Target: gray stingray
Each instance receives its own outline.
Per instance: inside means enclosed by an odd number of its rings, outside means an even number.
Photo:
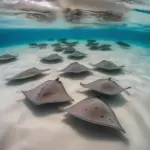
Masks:
[[[89,40],[86,42],[91,43],[92,43],[92,44],[96,42],[96,40]]]
[[[64,48],[64,53],[69,54],[69,53],[73,53],[77,50],[74,48],[69,46]]]
[[[87,88],[100,93],[107,95],[116,95],[124,91],[125,90],[130,88],[131,87],[123,88],[110,78],[108,79],[100,79],[90,83],[86,84],[80,83],[81,86],[85,88]]]
[[[65,49],[61,46],[55,46],[54,51],[59,52],[63,51]]]
[[[36,43],[30,43],[29,46],[33,48],[39,47],[38,46],[38,44]]]
[[[45,69],[41,70],[34,67],[29,69],[28,69],[18,74],[11,78],[7,79],[9,81],[22,80],[34,77],[40,75],[44,72],[49,70],[51,69]]]
[[[86,46],[89,46],[87,47],[91,46],[96,43],[96,40],[88,40]]]
[[[5,55],[1,55],[0,58],[0,63],[11,61],[15,60],[15,59],[18,57],[10,54],[3,54]]]
[[[73,47],[77,45],[78,44],[80,43],[78,42],[69,42],[65,44],[72,47]]]
[[[77,74],[78,73],[89,72],[90,70],[90,69],[82,65],[77,62],[73,62],[75,63],[72,63],[63,69],[61,70],[60,71],[64,73],[73,73]]]
[[[119,122],[115,114],[111,108],[105,103],[101,100],[97,98],[87,98],[83,100],[72,106],[68,108],[64,109],[64,111],[69,112],[67,113],[73,116],[88,122],[94,124],[98,125],[103,126],[109,127],[125,133],[125,131]]]
[[[64,44],[68,44],[67,39],[63,38],[61,39],[60,39],[57,41]]]
[[[123,47],[128,48],[130,47],[130,45],[122,41],[115,42],[117,43],[117,44]]]
[[[124,66],[118,66],[110,61],[104,60],[98,63],[93,65],[96,69],[100,69],[108,71],[121,71]]]
[[[78,59],[76,60],[81,59],[82,59],[86,57],[87,54],[83,53],[79,51],[75,51],[75,52],[69,55],[68,58],[73,59]]]
[[[49,80],[38,86],[37,87],[27,91],[22,91],[23,93],[29,101],[30,101],[34,104],[36,105],[40,105],[50,103],[58,103],[69,102],[74,101],[68,94],[65,89],[62,82],[61,82],[58,77],[56,80]]]
[[[54,43],[50,45],[53,47],[60,47],[62,45],[59,43]]]
[[[99,50],[100,48],[99,47],[99,43],[93,43],[89,48],[89,49],[94,50]]]
[[[104,44],[100,46],[99,49],[103,51],[109,51],[113,49],[109,48],[112,46],[109,44]]]
[[[53,62],[62,61],[62,57],[57,54],[51,54],[51,55],[44,57],[41,59],[42,61]]]
[[[40,43],[42,44],[38,44],[38,47],[41,49],[43,49],[47,47],[49,45],[45,43]]]

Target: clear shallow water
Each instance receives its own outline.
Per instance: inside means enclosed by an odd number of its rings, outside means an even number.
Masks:
[[[72,147],[80,148],[81,150],[85,148],[89,150],[93,147],[97,150],[102,147],[106,149],[115,148],[119,150],[140,150],[141,148],[144,150],[148,150],[149,144],[149,129],[150,125],[149,116],[149,99],[150,73],[149,68],[150,58],[148,48],[144,48],[131,43],[131,49],[124,49],[117,45],[115,41],[99,40],[98,42],[102,44],[111,44],[113,51],[91,51],[85,46],[86,42],[82,40],[76,47],[76,49],[87,54],[87,58],[79,61],[79,63],[83,64],[90,68],[92,68],[88,63],[96,63],[104,59],[109,60],[119,65],[125,65],[125,74],[114,76],[111,77],[123,87],[129,86],[133,87],[127,92],[123,92],[122,97],[115,101],[110,101],[108,102],[116,114],[121,124],[127,132],[124,135],[108,132],[109,129],[97,131],[84,124],[84,131],[82,124],[75,124],[73,123],[69,125],[62,121],[65,117],[63,113],[52,114],[47,110],[39,111],[31,108],[23,103],[24,97],[20,91],[23,90],[27,90],[37,86],[47,80],[54,79],[60,75],[59,70],[63,68],[73,61],[68,59],[66,54],[59,53],[64,59],[63,63],[50,65],[41,63],[40,58],[50,54],[54,53],[51,43],[56,42],[45,41],[41,41],[49,45],[46,49],[31,48],[26,44],[21,46],[6,47],[0,49],[0,54],[6,53],[17,54],[19,59],[15,62],[3,65],[0,66],[0,72],[4,72],[0,76],[0,94],[5,102],[0,105],[0,126],[3,130],[0,135],[1,141],[5,141],[2,148],[3,150],[11,149],[13,150],[17,145],[18,149],[29,148],[33,150],[37,149],[40,150],[40,144],[44,149],[48,150],[50,146],[59,149],[59,146],[63,147],[68,150]],[[62,77],[60,78],[69,94],[75,99],[75,103],[87,97],[86,95],[78,92],[79,91],[84,91],[85,89],[81,88],[80,83],[81,82],[85,83],[93,81],[100,78],[107,78],[111,76],[100,72],[92,71],[93,75],[87,77],[79,80],[74,80]],[[19,72],[32,67],[36,67],[41,69],[46,68],[50,68],[50,74],[38,80],[15,86],[10,86],[6,85],[7,81],[6,80]],[[57,140],[64,141],[58,145],[53,143]],[[39,134],[43,137],[40,140],[36,138]],[[20,133],[24,137],[20,138]],[[68,147],[63,143],[68,143]],[[36,141],[36,145],[32,144]],[[62,139],[64,135],[66,138]]]
[[[126,15],[127,19],[123,22],[114,23],[102,22],[95,24],[91,21],[79,24],[73,24],[67,23],[61,19],[51,23],[37,22],[37,21],[25,19],[22,15],[17,16],[2,14],[0,20],[0,55],[7,53],[18,55],[18,60],[8,64],[0,65],[0,94],[2,102],[0,106],[0,128],[2,129],[0,132],[0,150],[20,150],[24,149],[33,150],[47,150],[51,149],[58,150],[86,150],[90,150],[94,148],[96,150],[103,149],[108,150],[112,149],[119,150],[149,150],[150,129],[149,112],[150,103],[149,99],[150,95],[149,91],[150,83],[150,25],[148,18],[148,14],[132,11]],[[41,63],[40,58],[54,53],[51,44],[56,41],[48,41],[48,39],[58,39],[61,38],[67,38],[70,40],[79,41],[79,44],[75,48],[78,50],[87,54],[87,58],[79,61],[81,63],[92,69],[90,63],[96,63],[103,60],[108,60],[120,65],[125,65],[125,73],[115,76],[111,75],[114,80],[123,87],[131,86],[132,88],[113,101],[108,101],[108,103],[112,108],[126,132],[125,134],[117,133],[104,128],[97,130],[78,122],[65,122],[65,117],[64,113],[56,113],[51,110],[53,108],[43,109],[36,109],[23,103],[24,97],[20,90],[29,90],[48,80],[55,79],[60,75],[59,70],[63,68],[73,61],[68,59],[66,54],[58,53],[65,59],[62,63],[50,65]],[[101,78],[107,78],[111,76],[100,72],[92,71],[92,75],[82,79],[78,80],[61,77],[61,79],[66,89],[72,98],[75,99],[75,104],[88,96],[77,91],[82,91],[86,90],[80,87],[80,82],[86,83]],[[37,80],[14,86],[7,85],[6,79],[11,77],[22,71],[32,67],[36,67],[40,69],[50,68],[51,69],[46,76]],[[101,44],[111,44],[113,51],[90,51],[85,45],[87,39],[95,39]],[[32,42],[47,43],[48,47],[44,49],[34,48],[36,49],[29,48],[28,44]],[[122,48],[115,43],[121,40],[130,44],[132,48],[126,49]],[[55,144],[57,140],[59,143]]]

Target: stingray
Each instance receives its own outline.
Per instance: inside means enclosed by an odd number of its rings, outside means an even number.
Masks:
[[[40,85],[33,89],[26,91],[22,91],[23,93],[29,101],[30,101],[34,104],[36,105],[40,105],[49,103],[53,104],[51,103],[61,103],[74,101],[68,94],[65,89],[62,82],[61,82],[58,77],[56,80],[49,80]]]
[[[58,47],[62,45],[59,43],[55,43],[50,45],[53,47]]]
[[[80,83],[81,86],[85,88],[87,88],[100,93],[102,94],[109,95],[116,95],[122,92],[127,89],[128,89],[131,87],[123,88],[110,78],[108,79],[100,79],[90,83],[86,84]]]
[[[10,78],[6,80],[10,81],[22,80],[34,77],[40,75],[44,72],[49,70],[50,69],[45,69],[41,70],[34,67],[29,69],[28,69],[18,74],[11,78]]]
[[[60,46],[56,46],[54,49],[54,51],[59,52],[63,51],[64,49],[64,48]]]
[[[65,48],[64,49],[64,53],[69,54],[69,53],[73,53],[77,50],[74,48],[69,46]]]
[[[75,52],[69,55],[68,58],[72,59],[76,59],[77,60],[82,59],[86,57],[86,54],[79,51],[75,51]]]
[[[113,49],[109,48],[112,46],[109,44],[104,44],[100,46],[99,49],[103,51],[108,51]]]
[[[36,43],[30,43],[29,46],[33,48],[39,47],[38,46],[38,44]]]
[[[116,129],[117,131],[121,131],[125,133],[125,130],[123,129],[116,116],[112,109],[105,103],[101,100],[97,98],[87,98],[83,100],[72,106],[68,108],[64,109],[64,111],[68,112],[68,114],[93,124],[103,126],[109,127],[113,129]]]
[[[130,45],[124,42],[120,41],[119,41],[115,43],[117,43],[117,44],[123,47],[128,48],[130,47]]]
[[[89,40],[86,42],[91,43],[95,43],[97,41],[95,40]]]
[[[72,73],[76,74],[85,72],[89,72],[90,69],[82,65],[77,62],[74,62],[72,63],[63,69],[59,71],[66,73]]]
[[[71,47],[73,47],[77,45],[78,44],[80,43],[78,42],[69,42],[65,44]]]
[[[60,42],[64,44],[68,44],[67,39],[63,38],[64,39],[59,39],[58,42]]]
[[[121,71],[124,66],[118,66],[115,64],[109,61],[105,60],[102,61],[98,63],[93,65],[96,69],[99,69],[107,71]]]
[[[100,48],[99,47],[99,43],[93,43],[89,48],[89,49],[94,50],[99,50]]]
[[[42,43],[37,46],[41,49],[42,49],[46,48],[48,45],[49,44],[43,43]]]
[[[1,55],[0,58],[0,63],[10,62],[11,61],[16,60],[17,56],[16,56],[9,54],[3,54],[5,55]]]
[[[86,46],[90,46],[96,43],[96,40],[88,40]]]
[[[62,61],[62,57],[57,54],[52,54],[48,56],[42,58],[41,61],[52,62],[58,62]]]

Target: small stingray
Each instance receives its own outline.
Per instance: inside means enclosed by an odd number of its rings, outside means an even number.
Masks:
[[[75,63],[72,63],[63,69],[59,71],[66,73],[73,73],[77,74],[78,73],[89,72],[90,69],[82,65],[77,62],[73,62]]]
[[[125,133],[125,131],[120,124],[115,114],[111,108],[105,103],[101,100],[97,98],[87,98],[83,100],[72,106],[68,108],[67,108],[63,110],[69,113],[69,114],[73,116],[88,122],[91,123],[98,125],[109,127]]]
[[[55,43],[50,45],[53,47],[60,47],[62,45],[59,43]]]
[[[0,58],[0,63],[4,63],[16,60],[17,56],[16,56],[9,54],[3,54],[5,55],[1,55]]]
[[[71,47],[73,47],[77,45],[78,44],[80,43],[78,42],[69,42],[65,44]]]
[[[69,96],[64,87],[61,81],[60,82],[58,77],[56,80],[49,80],[45,82],[37,87],[28,91],[22,91],[23,93],[29,101],[30,101],[34,104],[36,105],[40,105],[50,103],[57,103],[70,102],[74,100]]]
[[[73,53],[77,50],[74,48],[69,46],[69,47],[64,48],[64,53],[69,54],[69,53]]]
[[[42,43],[37,46],[41,49],[42,49],[46,48],[48,45],[49,44],[43,43]]]
[[[34,48],[38,47],[38,44],[37,43],[31,43],[28,45],[32,48]]]
[[[42,58],[41,61],[52,62],[58,62],[62,61],[62,57],[57,54],[52,54],[48,56]]]
[[[56,46],[54,49],[54,51],[59,52],[63,51],[64,49],[64,48],[60,46]]]
[[[113,49],[109,48],[112,46],[109,44],[104,44],[100,46],[99,49],[103,51],[109,51]]]
[[[10,78],[6,80],[10,81],[22,80],[34,77],[40,75],[44,72],[49,70],[50,69],[45,69],[41,70],[34,67],[29,69],[28,69],[18,74],[11,78]]]
[[[117,44],[123,47],[128,48],[130,47],[130,45],[124,42],[120,41],[119,41],[115,43],[117,43]]]
[[[91,44],[96,43],[96,40],[89,40],[86,42],[91,43],[93,43]]]
[[[99,43],[96,43],[92,44],[89,48],[89,49],[94,50],[99,50],[100,48],[99,47]]]
[[[58,42],[60,42],[64,44],[68,44],[67,39],[63,38],[64,39],[59,39]]]
[[[108,79],[100,79],[90,83],[86,84],[80,83],[81,86],[85,88],[88,88],[94,91],[107,95],[116,95],[122,92],[127,89],[131,88],[132,87],[123,88],[110,78]]]
[[[96,40],[88,40],[86,46],[89,46],[87,47],[94,45],[92,44],[96,44]],[[98,43],[97,42],[97,44],[98,44]]]
[[[124,66],[118,66],[115,64],[109,61],[105,60],[102,61],[98,63],[93,65],[96,69],[100,69],[108,71],[121,71]]]
[[[75,51],[75,52],[68,56],[68,58],[77,60],[82,59],[86,57],[86,54],[79,51]]]

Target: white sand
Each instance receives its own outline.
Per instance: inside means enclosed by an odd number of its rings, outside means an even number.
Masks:
[[[79,62],[89,67],[91,67],[88,63],[95,63],[105,59],[110,60],[121,65],[126,65],[126,74],[112,77],[123,87],[130,86],[133,88],[122,94],[125,100],[116,101],[112,103],[112,107],[121,124],[125,130],[127,134],[121,134],[111,131],[111,129],[100,129],[102,130],[92,129],[88,124],[84,124],[81,122],[75,121],[64,121],[66,117],[65,113],[61,113],[56,112],[50,108],[45,110],[42,109],[34,110],[30,108],[23,103],[24,95],[19,91],[31,89],[44,82],[44,81],[54,79],[59,76],[59,70],[63,68],[71,62],[71,61],[66,58],[66,55],[62,54],[64,58],[64,62],[62,63],[51,65],[43,64],[39,61],[39,57],[45,56],[53,52],[50,46],[46,49],[38,50],[40,49],[29,49],[28,46],[22,46],[10,48],[5,50],[14,54],[19,54],[19,60],[13,63],[0,66],[0,94],[1,98],[0,113],[0,150],[92,150],[90,149],[98,150],[102,149],[107,150],[148,150],[150,146],[149,140],[150,138],[150,122],[149,117],[150,109],[149,111],[150,104],[149,99],[150,95],[149,91],[150,81],[150,73],[149,66],[150,58],[147,53],[143,48],[132,45],[132,48],[128,50],[122,49],[113,42],[105,42],[108,43],[112,43],[114,51],[110,52],[91,51],[86,48],[84,42],[83,42],[75,48],[88,54],[88,57]],[[50,74],[41,79],[16,86],[7,86],[5,79],[33,66],[40,68],[51,68]],[[60,79],[63,83],[66,89],[75,101],[74,104],[87,97],[86,95],[76,92],[85,90],[79,84],[82,80],[73,80],[61,77]],[[98,72],[94,72],[93,76],[86,77],[82,82],[86,83],[104,77],[109,77],[106,75]],[[101,43],[105,43],[103,40]]]

